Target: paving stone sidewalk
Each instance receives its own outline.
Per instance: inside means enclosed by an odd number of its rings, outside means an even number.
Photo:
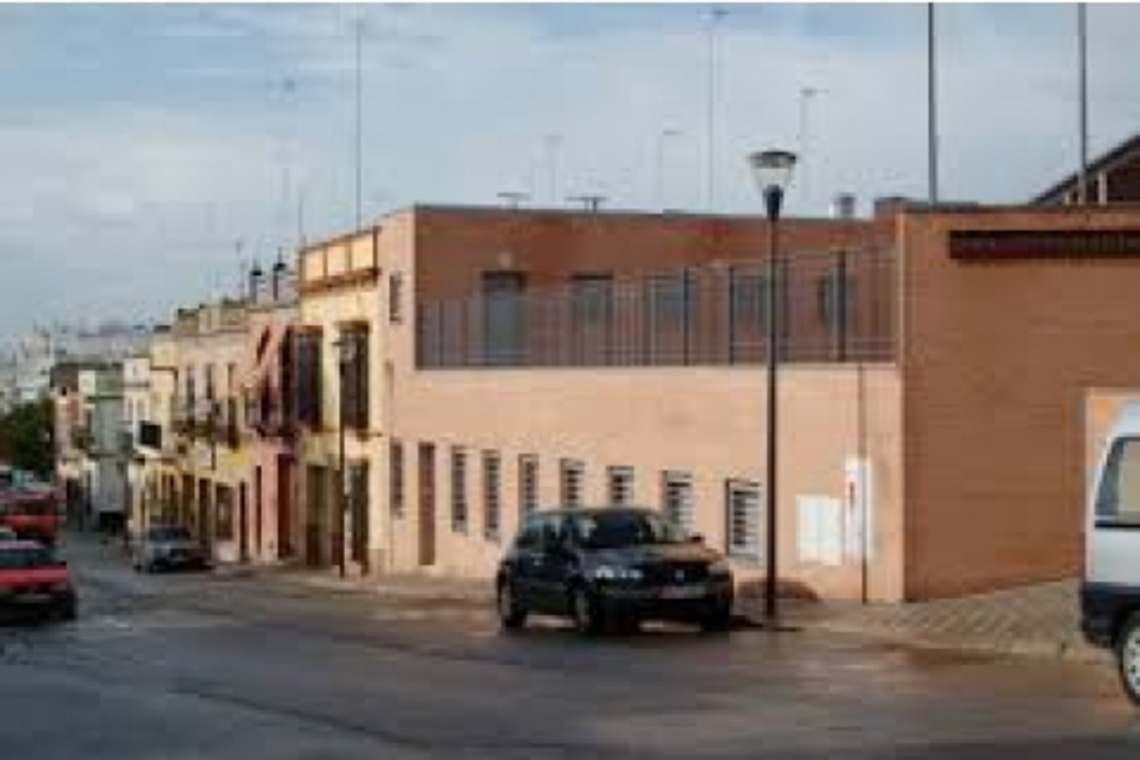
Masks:
[[[1111,654],[1086,644],[1079,628],[1078,582],[1073,579],[954,599],[900,604],[802,603],[790,602],[787,610],[790,619],[812,629],[857,634],[910,646],[1053,657],[1079,661],[1102,663],[1111,661]],[[740,606],[747,617],[759,620],[762,607],[760,599],[746,599]]]

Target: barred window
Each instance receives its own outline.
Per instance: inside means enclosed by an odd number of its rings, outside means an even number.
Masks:
[[[691,273],[686,269],[679,272],[651,275],[649,281],[653,316],[661,325],[682,324],[691,321],[696,311],[696,290],[693,286]]]
[[[321,340],[321,332],[296,333],[296,383],[298,420],[303,424],[316,428],[322,424]]]
[[[726,485],[726,550],[731,555],[751,559],[760,559],[760,487],[756,483],[731,479]]]
[[[500,532],[500,507],[501,503],[500,494],[500,474],[501,470],[499,453],[492,451],[485,451],[483,455],[483,485],[484,507],[484,534],[487,539],[498,540]]]
[[[452,527],[453,531],[462,533],[467,531],[467,521],[468,517],[466,485],[466,453],[461,447],[453,447],[451,451],[451,487]]]
[[[664,514],[668,520],[686,533],[692,533],[694,520],[693,492],[691,476],[687,473],[667,471],[662,475],[662,505]]]
[[[368,429],[369,403],[369,360],[368,356],[369,332],[367,327],[355,326],[342,330],[339,340],[350,345],[348,349],[350,360],[342,365],[339,369],[341,373],[341,394],[342,414],[345,426],[357,430],[364,430]]]
[[[817,314],[820,321],[827,325],[836,325],[839,321],[842,307],[842,322],[849,324],[852,319],[855,304],[854,293],[854,277],[850,275],[840,277],[838,272],[830,272],[817,280]]]
[[[538,457],[533,455],[521,455],[519,459],[519,505],[522,515],[529,515],[535,512],[538,507]]]
[[[613,466],[608,469],[608,502],[614,506],[627,506],[632,504],[634,500],[634,469],[626,466]]]
[[[218,540],[225,541],[232,540],[234,536],[234,518],[233,489],[224,485],[218,485],[215,492],[216,496],[216,514],[215,535]]]
[[[582,506],[584,471],[584,466],[581,461],[564,459],[560,462],[560,485],[562,505],[566,507],[577,507]]]
[[[403,275],[400,273],[394,273],[389,276],[389,322],[393,324],[398,324],[403,322]]]
[[[738,329],[751,327],[757,329],[765,328],[767,324],[768,290],[768,278],[761,273],[733,269],[730,273],[732,283],[731,316],[733,323]]]
[[[404,468],[402,443],[394,440],[390,446],[389,478],[390,492],[390,509],[393,517],[400,518],[404,517]]]
[[[612,275],[605,273],[581,273],[573,275],[571,282],[572,316],[573,324],[578,327],[589,325],[607,325],[612,319],[613,283]]]

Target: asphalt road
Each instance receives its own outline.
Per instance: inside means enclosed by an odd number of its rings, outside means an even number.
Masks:
[[[1140,758],[1140,714],[1124,702],[1112,673],[1095,666],[1046,660],[916,652],[814,633],[703,635],[680,629],[586,641],[556,622],[540,623],[520,635],[500,635],[490,612],[473,604],[384,599],[314,590],[271,579],[205,575],[139,576],[110,548],[76,541],[68,548],[82,594],[81,620],[75,624],[0,628],[0,758],[210,758],[244,760],[303,758],[765,757],[786,758],[1123,758]]]

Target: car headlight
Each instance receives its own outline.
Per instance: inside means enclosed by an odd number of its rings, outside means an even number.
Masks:
[[[602,565],[595,568],[592,574],[594,579],[603,580],[639,581],[644,577],[641,569],[618,566],[606,565]]]
[[[723,558],[710,564],[708,568],[708,574],[711,576],[723,577],[731,574],[731,566],[729,562]]]

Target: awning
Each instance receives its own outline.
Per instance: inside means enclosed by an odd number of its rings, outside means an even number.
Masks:
[[[258,387],[272,367],[274,359],[279,353],[281,345],[289,326],[286,322],[274,322],[262,332],[262,336],[258,341],[258,346],[263,347],[259,354],[255,354],[253,368],[243,379],[241,385],[245,392],[251,391]]]

